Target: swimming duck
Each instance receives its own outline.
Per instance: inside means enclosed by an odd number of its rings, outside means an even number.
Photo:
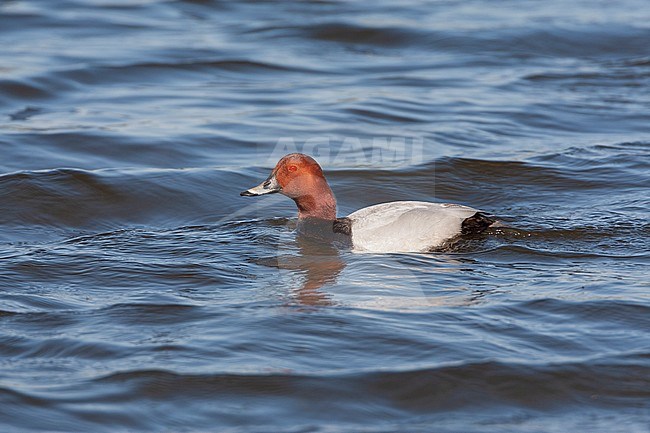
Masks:
[[[336,236],[342,236],[350,241],[354,252],[425,252],[440,247],[449,241],[461,235],[480,233],[496,221],[475,209],[463,205],[414,201],[395,201],[373,205],[354,212],[347,217],[337,218],[336,199],[326,180],[320,165],[310,156],[299,153],[292,153],[281,158],[267,179],[259,185],[241,192],[240,196],[257,196],[274,193],[280,193],[294,200],[298,209],[298,228],[313,227],[325,227]]]

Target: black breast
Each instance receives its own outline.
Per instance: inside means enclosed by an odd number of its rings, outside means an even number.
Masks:
[[[341,217],[343,218],[338,218],[334,221],[333,225],[333,229],[334,233],[339,233],[347,236],[351,236],[351,220],[347,217]]]
[[[311,239],[333,244],[337,246],[346,247],[351,246],[351,220],[348,218],[338,218],[334,221],[315,218],[305,218],[298,221],[297,230],[300,235]]]

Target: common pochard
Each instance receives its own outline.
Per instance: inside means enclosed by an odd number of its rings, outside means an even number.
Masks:
[[[336,199],[326,180],[320,165],[310,156],[298,153],[293,153],[285,156],[279,161],[267,179],[259,185],[239,193],[243,196],[257,196],[274,193],[280,193],[294,200],[298,209],[298,227],[324,227],[332,234],[349,240],[354,251],[365,252],[424,252],[438,248],[457,236],[480,233],[496,221],[475,209],[461,205],[414,201],[395,201],[373,205],[359,210],[346,217],[337,218]]]

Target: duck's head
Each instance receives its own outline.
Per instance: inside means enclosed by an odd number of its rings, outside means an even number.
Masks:
[[[300,218],[309,217],[336,219],[336,202],[332,192],[327,183],[320,165],[310,156],[299,153],[293,153],[285,156],[278,162],[267,179],[259,185],[239,193],[243,196],[257,196],[274,193],[280,193],[294,200],[298,206]]]

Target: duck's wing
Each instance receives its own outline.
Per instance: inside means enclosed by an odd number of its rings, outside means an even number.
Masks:
[[[487,227],[489,219],[476,209],[462,205],[413,201],[397,201],[371,206],[352,213],[348,217],[351,222],[352,241],[355,251],[384,252],[411,252],[426,251],[441,245],[446,241],[462,234],[477,232],[481,226]]]

